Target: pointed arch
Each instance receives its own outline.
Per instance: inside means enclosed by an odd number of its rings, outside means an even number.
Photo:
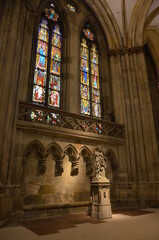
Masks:
[[[118,163],[117,158],[114,152],[110,149],[108,149],[105,154],[106,156],[108,161],[110,162],[112,169],[114,169],[118,168]]]
[[[52,107],[61,108],[61,78],[62,72],[61,74],[62,56],[62,41],[63,37],[60,24],[58,20],[59,20],[59,16],[54,8],[53,4],[47,7],[42,9],[41,17],[39,21],[38,28],[36,50],[35,61],[35,65],[33,77],[33,81],[32,102],[38,104]],[[34,116],[31,117],[34,119]]]
[[[75,147],[71,144],[67,145],[69,146],[66,146],[63,152],[63,158],[67,155],[69,156],[69,160],[71,163],[72,164],[71,169],[71,176],[78,175],[79,171],[79,166],[78,153]]]
[[[64,171],[63,167],[63,163],[62,150],[58,143],[52,142],[54,143],[51,143],[46,149],[45,154],[46,158],[50,153],[52,155],[56,163],[55,166],[55,176],[61,176]]]
[[[45,157],[46,156],[51,153],[56,159],[62,159],[62,150],[60,146],[60,145],[55,142],[54,142],[50,144],[49,145],[46,149],[45,153]]]
[[[92,176],[93,172],[93,167],[92,154],[88,147],[87,146],[83,146],[79,151],[79,159],[82,155],[84,161],[86,162],[86,175],[88,176]]]
[[[94,14],[98,16],[98,19],[104,31],[105,35],[107,38],[109,49],[120,48],[122,45],[123,47],[123,39],[117,22],[108,4],[105,0],[103,4],[103,2],[102,0],[96,1],[97,0],[88,1],[90,0],[85,0],[85,1]]]
[[[129,38],[128,41],[129,41],[128,43],[129,47],[138,46],[144,45],[143,44],[143,34],[144,26],[147,15],[148,12],[153,1],[154,0],[150,0],[144,1],[137,0],[131,17],[129,26],[128,37]],[[142,12],[141,10],[142,8]]]
[[[23,154],[23,164],[24,166],[26,162],[29,154],[35,149],[36,152],[39,156],[39,172],[40,174],[44,174],[46,170],[46,160],[44,156],[45,149],[43,145],[37,140],[33,140],[35,141],[30,142],[26,147]]]
[[[40,157],[44,158],[44,155],[45,149],[42,143],[38,140],[34,140],[28,144],[25,148],[23,154],[23,159],[26,159],[32,150],[35,149],[37,153],[38,153]]]

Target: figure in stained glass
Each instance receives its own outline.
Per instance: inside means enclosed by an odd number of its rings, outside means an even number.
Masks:
[[[40,85],[44,87],[45,86],[46,78],[46,72],[41,71],[37,69],[35,69],[34,82],[35,84]]]
[[[46,57],[41,55],[37,54],[36,65],[36,67],[42,69],[42,70],[46,70],[47,62],[47,61]]]
[[[56,60],[51,60],[51,73],[54,74],[60,75],[60,62],[54,61]]]
[[[35,85],[33,91],[33,101],[37,102],[41,102],[41,104],[44,100],[44,88],[37,85]]]
[[[59,61],[61,60],[61,52],[59,48],[52,46],[52,49],[51,58],[56,60]]]
[[[39,25],[38,34],[37,48],[36,57],[36,61],[34,73],[34,80],[32,100],[38,103],[45,103],[46,99],[46,96],[48,96],[48,104],[51,106],[59,107],[60,99],[60,83],[61,79],[60,75],[61,63],[61,54],[62,36],[59,25],[52,25],[48,24],[51,20],[56,21],[58,20],[58,15],[53,8],[53,4],[51,4],[51,9],[45,9],[46,16],[49,20],[48,21],[44,18]],[[46,84],[47,80],[49,82]],[[46,86],[48,86],[47,88],[46,90]],[[49,62],[48,60],[49,57]]]
[[[54,75],[50,75],[50,88],[56,90],[58,90],[59,92],[60,88],[60,78]]]
[[[59,93],[56,91],[50,91],[50,104],[48,105],[51,105],[55,107],[59,107]]]
[[[55,47],[61,48],[61,36],[57,34],[53,34],[52,41],[52,45],[57,46]]]
[[[82,98],[89,100],[89,88],[86,86],[85,85],[81,85],[81,94]]]
[[[40,40],[38,42],[38,47],[37,52],[42,55],[47,56],[47,43],[44,42]]]
[[[44,28],[40,27],[39,30],[39,39],[43,41],[48,42],[48,30]]]
[[[92,101],[100,103],[99,90],[97,89],[92,88]]]

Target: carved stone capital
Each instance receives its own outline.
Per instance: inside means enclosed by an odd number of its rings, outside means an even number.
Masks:
[[[144,52],[144,46],[141,46],[137,47],[128,48],[114,49],[110,49],[109,52],[110,56],[115,56],[129,54],[127,55],[136,54],[140,54],[138,53]]]

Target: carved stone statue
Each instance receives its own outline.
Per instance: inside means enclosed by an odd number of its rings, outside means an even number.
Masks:
[[[99,145],[96,149],[93,155],[93,156],[95,160],[95,178],[97,179],[106,178],[106,174],[105,172],[107,168],[107,160],[102,150],[102,147]]]

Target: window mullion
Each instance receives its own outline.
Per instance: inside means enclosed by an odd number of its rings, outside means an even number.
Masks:
[[[89,83],[90,97],[90,116],[92,116],[92,91],[91,76],[91,48],[89,43]]]
[[[46,95],[45,98],[46,96],[45,101],[46,106],[48,106],[48,98],[49,92],[48,94],[49,90],[49,83],[50,71],[51,57],[51,44],[52,32],[52,28],[48,29],[50,30],[49,33],[49,37],[48,52],[48,57],[47,72],[46,87]]]

